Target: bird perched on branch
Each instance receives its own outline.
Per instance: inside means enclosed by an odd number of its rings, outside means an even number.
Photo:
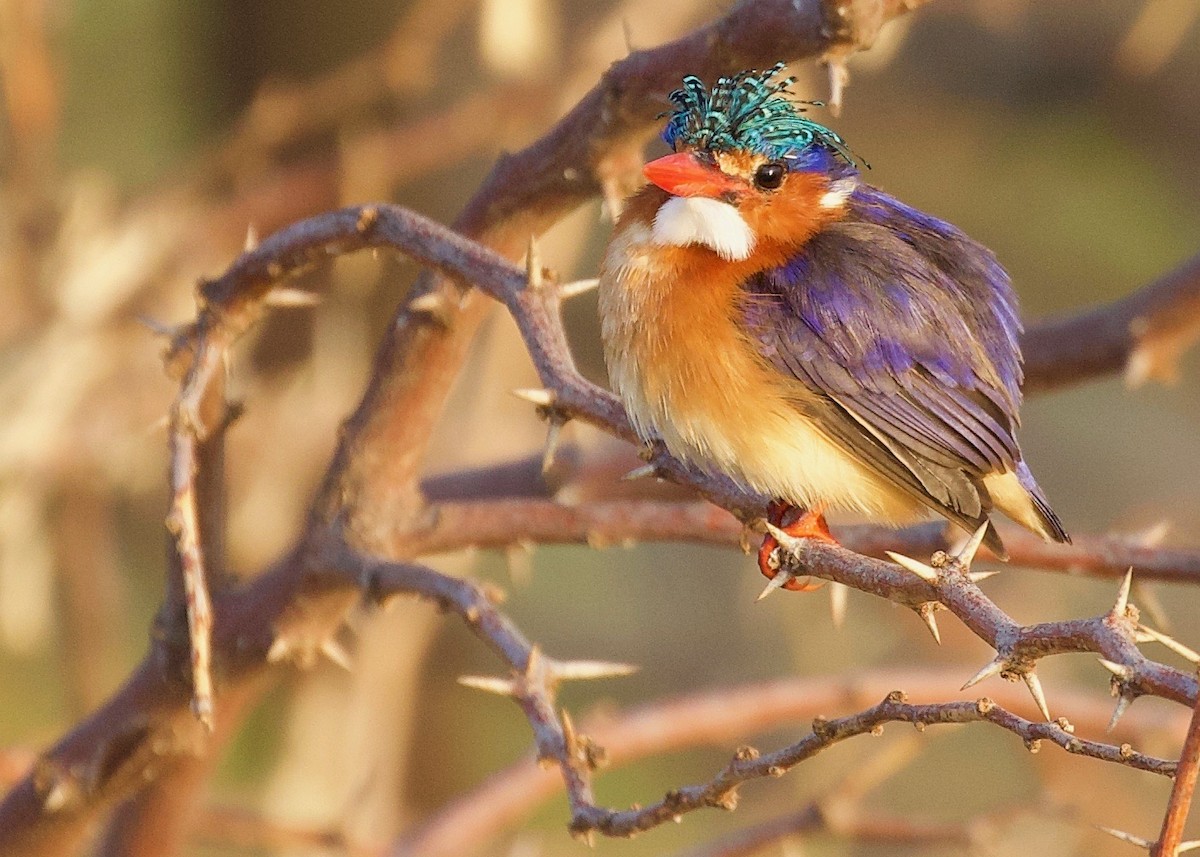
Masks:
[[[857,161],[839,134],[803,116],[804,108],[786,97],[792,79],[778,79],[782,64],[766,72],[750,71],[719,80],[711,90],[693,76],[669,96],[673,105],[662,138],[675,152],[645,165],[646,186],[630,200],[606,250],[599,281],[602,334],[611,381],[643,440],[661,439],[674,456],[774,499],[768,519],[792,535],[832,541],[823,516],[827,509],[851,510],[896,526],[935,512],[974,532],[995,508],[1047,540],[1069,539],[1023,459],[1016,438],[1022,378],[1018,315],[1009,278],[990,251],[949,224],[915,209],[860,180]],[[770,534],[758,556],[763,575],[775,577]],[[1003,558],[1002,542],[990,526],[984,542]],[[812,588],[792,579],[786,588]]]

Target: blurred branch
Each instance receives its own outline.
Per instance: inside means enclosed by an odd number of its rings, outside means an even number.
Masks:
[[[1044,391],[1120,371],[1132,387],[1149,380],[1170,381],[1177,377],[1179,359],[1200,335],[1200,256],[1196,256],[1180,267],[1139,290],[1112,303],[1078,315],[1041,322],[1031,327],[1023,341],[1027,391]]]

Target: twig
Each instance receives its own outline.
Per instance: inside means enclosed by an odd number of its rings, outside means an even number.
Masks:
[[[617,768],[641,759],[693,747],[729,745],[752,735],[795,723],[805,723],[821,713],[867,707],[891,688],[905,687],[917,702],[944,699],[962,680],[953,670],[868,672],[840,678],[789,678],[761,684],[723,688],[666,701],[655,701],[618,714],[605,713],[586,719],[580,728],[604,749],[609,768]],[[515,763],[459,797],[403,836],[390,852],[396,857],[456,857],[477,851],[563,787],[561,779],[528,759]],[[1101,733],[1108,718],[1107,705],[1080,692],[1065,688],[1056,693],[1080,730]],[[1122,726],[1129,736],[1143,736],[1148,729],[1156,734],[1181,734],[1187,723],[1181,712],[1165,723],[1155,714],[1134,711]],[[1006,708],[1019,708],[1027,702],[1013,685],[996,687],[995,699]]]
[[[1152,857],[1175,857],[1183,843],[1184,829],[1187,820],[1200,767],[1200,697],[1195,705],[1176,773],[1158,841],[1151,850]]]

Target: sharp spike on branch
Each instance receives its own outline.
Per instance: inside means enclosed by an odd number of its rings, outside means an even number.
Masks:
[[[326,656],[330,661],[347,671],[352,671],[353,667],[353,662],[347,650],[333,637],[329,637],[322,642],[319,647],[322,654]]]
[[[927,602],[919,606],[916,611],[926,625],[938,645],[941,645],[940,632],[935,618],[936,602]]]
[[[1131,668],[1125,665],[1113,662],[1102,658],[1098,658],[1099,663],[1112,673],[1116,677],[1123,680],[1130,678],[1133,672]]]
[[[1129,594],[1132,586],[1133,572],[1132,566],[1130,567],[1123,579],[1118,591],[1117,599],[1111,612],[1114,615],[1120,617],[1125,615],[1128,605]]]
[[[840,630],[844,627],[848,603],[849,586],[836,582],[830,582],[829,589],[831,620],[835,629]]]
[[[256,249],[259,244],[259,236],[256,226],[251,221],[248,225],[243,248],[244,252],[249,253]]]
[[[281,287],[270,290],[265,299],[266,305],[278,308],[304,308],[316,306],[321,302],[321,296],[313,292],[294,288]]]
[[[1111,733],[1115,728],[1121,718],[1136,698],[1132,693],[1122,692],[1118,697],[1113,713],[1107,726],[1106,731]]]
[[[1006,659],[999,655],[983,667],[962,686],[960,690],[965,690],[970,688],[988,678],[1002,672],[1008,665]]]
[[[533,290],[540,290],[544,284],[544,273],[539,250],[535,236],[531,234],[529,240],[526,258],[527,287]]]
[[[534,677],[542,673],[545,665],[543,656],[539,646],[535,645],[530,648],[524,674],[527,678]]]
[[[517,695],[517,683],[513,680],[494,677],[465,675],[458,677],[457,681],[461,686],[509,697]]]
[[[964,572],[969,571],[974,559],[990,525],[986,520],[973,534],[955,557],[956,560]]]
[[[1097,829],[1115,838],[1129,843],[1148,851],[1155,843],[1151,841],[1128,833],[1120,830],[1103,826],[1097,825]]]
[[[1181,656],[1193,664],[1200,664],[1200,654],[1171,637],[1144,625],[1139,624],[1137,629],[1156,641],[1160,643]]]
[[[787,571],[780,569],[773,578],[771,578],[767,584],[755,600],[759,602],[766,598],[767,596],[780,589],[796,577],[795,575]]]
[[[1182,843],[1176,848],[1176,855],[1182,854],[1194,850],[1200,849],[1200,840],[1190,840]]]
[[[603,212],[611,222],[615,223],[620,217],[624,208],[625,194],[616,178],[609,177],[602,182]]]
[[[621,481],[634,481],[645,478],[655,477],[657,474],[657,467],[652,464],[646,464],[633,469],[621,477]]]
[[[598,287],[599,282],[599,278],[592,278],[574,281],[560,286],[558,291],[561,298],[565,299],[578,296],[594,290]]]
[[[769,533],[774,536],[780,547],[793,554],[797,551],[801,544],[802,540],[781,529],[770,522],[766,522],[765,526]]]
[[[969,572],[967,575],[968,579],[974,583],[978,583],[984,580],[999,574],[1000,570],[987,570],[989,571]]]
[[[151,331],[154,335],[169,338],[173,338],[182,330],[180,326],[167,324],[145,314],[140,314],[135,317],[139,324]]]
[[[540,407],[550,407],[554,405],[556,398],[554,391],[543,388],[518,388],[511,391],[512,395]]]
[[[547,434],[542,458],[541,471],[543,475],[548,474],[553,467],[561,441],[561,437],[564,421],[559,418],[551,418],[547,425]]]
[[[277,636],[270,645],[266,657],[268,663],[279,663],[289,658],[292,654],[294,647],[290,640],[283,636]]]
[[[409,301],[408,306],[410,312],[427,316],[442,327],[448,326],[449,313],[446,298],[439,292],[433,291],[421,295]]]
[[[590,660],[576,660],[572,661],[552,661],[548,670],[555,679],[563,681],[578,680],[590,680],[623,677],[636,673],[640,668],[636,665],[627,663]]]
[[[1047,722],[1052,720],[1040,680],[1032,669],[1023,673],[1022,677],[1030,692],[1039,710]]]
[[[1143,615],[1147,616],[1166,633],[1172,633],[1172,624],[1158,595],[1158,590],[1143,579],[1134,582],[1130,597],[1135,599]]]
[[[938,574],[936,570],[930,566],[919,561],[898,553],[886,551],[885,554],[897,564],[916,575],[927,582],[934,583],[937,581]]]

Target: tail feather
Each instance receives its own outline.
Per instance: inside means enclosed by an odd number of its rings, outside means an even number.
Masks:
[[[1051,508],[1045,495],[1025,463],[1019,460],[1014,471],[991,475],[984,480],[984,484],[990,495],[995,507],[1020,524],[1049,540],[1062,543],[1070,543],[1070,538],[1061,521]]]

